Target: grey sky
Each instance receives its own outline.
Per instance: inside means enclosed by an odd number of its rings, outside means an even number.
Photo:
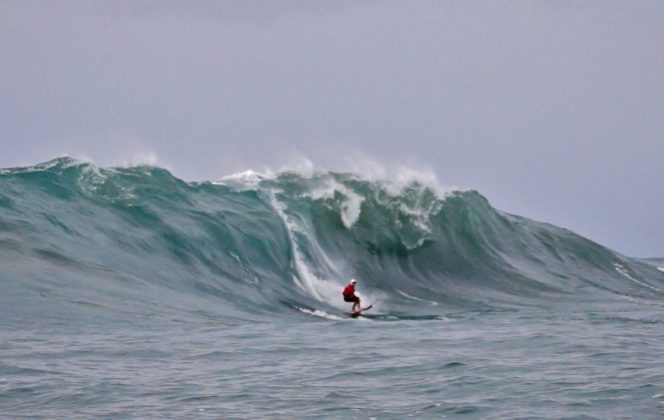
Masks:
[[[88,157],[102,165],[122,163],[150,153],[184,179],[212,179],[245,168],[279,167],[299,153],[326,167],[340,166],[349,155],[361,154],[390,165],[404,161],[433,167],[442,183],[478,189],[500,209],[563,226],[627,254],[637,256],[664,256],[664,2],[660,1],[499,1],[148,1],[1,1],[0,13],[0,167],[36,163],[64,153]]]

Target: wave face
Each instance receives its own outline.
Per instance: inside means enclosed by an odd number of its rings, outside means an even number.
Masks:
[[[105,314],[133,319],[138,316],[181,321],[198,316],[222,320],[263,319],[278,314],[304,316],[317,313],[334,319],[349,309],[340,299],[341,288],[353,276],[365,300],[376,303],[376,313],[406,316],[441,313],[455,309],[494,309],[573,302],[598,303],[613,299],[647,301],[664,298],[664,272],[643,261],[628,258],[564,229],[498,211],[476,191],[456,191],[443,194],[419,181],[370,180],[348,173],[316,173],[307,175],[285,172],[270,176],[247,172],[213,182],[187,183],[158,167],[103,168],[63,157],[37,166],[0,170],[0,251],[2,307],[15,318],[41,312],[53,319]]]

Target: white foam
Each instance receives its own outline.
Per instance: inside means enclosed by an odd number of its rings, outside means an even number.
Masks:
[[[664,267],[659,267],[658,265],[657,269],[663,272],[664,272]]]
[[[62,167],[67,168],[84,164],[89,164],[96,167],[101,167],[105,170],[111,170],[115,167],[123,168],[127,168],[139,166],[157,166],[172,171],[172,166],[157,158],[157,153],[150,151],[140,150],[135,152],[124,153],[115,158],[108,157],[99,159],[94,159],[85,154],[77,153],[76,154],[62,153],[58,154],[55,160],[25,167],[30,170],[47,170],[60,163],[57,159],[68,158],[69,162],[64,163]]]
[[[144,150],[140,147],[135,150],[126,150],[114,156],[109,156],[93,159],[84,154],[77,154],[71,158],[79,162],[86,163],[101,167],[106,171],[111,171],[115,168],[132,168],[144,166],[151,167],[159,167],[174,173],[173,166],[164,160],[159,158],[155,152],[148,150]]]
[[[323,284],[321,280],[317,278],[305,262],[301,248],[293,235],[298,232],[307,235],[298,226],[294,220],[286,213],[286,206],[277,199],[275,193],[271,192],[269,196],[273,207],[284,223],[293,252],[296,274],[293,279],[297,285],[320,301],[324,301],[323,297],[318,289],[323,289]]]
[[[362,156],[356,155],[344,158],[344,162],[335,169],[316,164],[306,157],[299,155],[287,165],[274,169],[266,167],[263,171],[247,170],[222,177],[216,183],[223,183],[230,181],[250,181],[257,177],[261,179],[273,179],[281,174],[290,173],[296,174],[306,179],[311,179],[319,175],[323,175],[329,171],[339,171],[350,174],[354,179],[371,182],[381,186],[388,195],[392,197],[398,196],[407,188],[419,185],[434,192],[438,198],[443,199],[455,191],[462,191],[463,189],[456,186],[445,186],[440,183],[435,171],[429,166],[415,163],[408,166],[402,164],[394,165],[387,165],[379,163],[375,160]]]
[[[98,167],[91,163],[82,168],[81,173],[81,177],[77,181],[79,185],[83,190],[90,191],[96,191],[99,185],[102,185],[107,179],[106,175],[103,174]]]
[[[408,294],[400,290],[396,290],[397,292],[398,293],[405,297],[409,298],[413,300],[430,303],[431,304],[434,306],[438,305],[438,302],[432,301],[427,300],[416,297]]]
[[[356,193],[349,188],[333,179],[332,177],[327,176],[322,184],[317,188],[304,195],[316,200],[335,200],[337,191],[342,197],[339,205],[341,212],[342,222],[346,228],[352,227],[359,219],[361,212],[361,206],[365,198]]]
[[[345,320],[345,318],[342,318],[338,316],[330,314],[324,311],[319,309],[311,310],[304,308],[298,307],[297,309],[304,313],[315,316],[331,320]]]
[[[441,184],[434,170],[429,166],[417,163],[413,163],[407,166],[402,164],[387,166],[364,156],[355,155],[351,157],[346,158],[345,170],[354,174],[357,174],[359,179],[374,182],[382,186],[387,194],[393,197],[400,195],[405,189],[416,184],[422,185],[436,193],[437,197],[442,199],[452,192],[462,190],[458,187],[454,186],[445,186]]]
[[[358,181],[371,182],[381,190],[385,197],[399,199],[398,203],[383,203],[387,205],[396,205],[397,210],[406,215],[417,229],[425,233],[431,233],[430,218],[442,208],[441,203],[436,199],[425,205],[428,192],[432,192],[438,199],[443,199],[460,189],[456,187],[442,187],[434,171],[426,167],[417,169],[401,166],[389,171],[374,161],[364,159],[356,160],[352,164],[351,173],[344,175]],[[238,187],[255,188],[264,180],[275,179],[285,173],[293,173],[313,182],[315,186],[301,195],[316,200],[336,200],[344,226],[349,229],[360,219],[362,205],[367,199],[356,192],[350,187],[339,181],[332,174],[314,171],[314,164],[306,158],[301,158],[299,164],[281,168],[276,171],[268,169],[262,171],[247,170],[222,177],[212,183]],[[400,198],[407,189],[415,192],[414,202],[403,202]]]
[[[356,223],[359,218],[361,211],[361,206],[364,201],[364,198],[358,195],[352,194],[349,200],[341,205],[341,211],[342,221],[345,227],[349,228]]]
[[[413,224],[421,231],[427,233],[431,233],[432,229],[431,221],[431,217],[436,215],[440,211],[442,207],[439,201],[433,201],[425,208],[419,208],[416,206],[412,208],[404,203],[399,203],[399,212],[408,216]]]
[[[614,268],[621,274],[625,277],[634,282],[644,287],[657,291],[661,291],[661,289],[655,287],[641,281],[635,278],[630,275],[625,267],[620,264],[616,263],[614,263]]]
[[[211,182],[217,185],[227,185],[248,187],[253,188],[259,185],[260,182],[264,180],[273,178],[274,174],[268,170],[264,172],[260,172],[252,170],[247,170],[225,176],[216,181]]]
[[[40,163],[33,165],[26,165],[13,169],[17,169],[21,172],[30,172],[47,171],[59,165],[64,169],[77,166],[83,163],[91,163],[91,162],[79,160],[66,154],[62,154],[53,159],[47,162]],[[61,159],[69,159],[65,162]]]

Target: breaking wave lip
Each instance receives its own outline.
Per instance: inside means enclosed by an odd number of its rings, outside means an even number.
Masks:
[[[449,309],[523,307],[556,296],[566,299],[626,298],[645,301],[664,298],[663,265],[627,258],[569,231],[498,211],[477,191],[441,192],[418,180],[412,172],[397,179],[382,180],[351,173],[304,171],[259,172],[246,171],[211,182],[184,182],[162,168],[149,166],[105,168],[64,158],[29,167],[0,170],[0,264],[20,254],[22,262],[9,279],[17,289],[57,284],[67,301],[103,302],[110,309],[115,295],[132,300],[152,311],[155,307],[183,307],[170,299],[191,302],[216,317],[241,318],[247,314],[290,313],[295,308],[316,308],[306,315],[335,317],[347,308],[339,292],[350,277],[361,279],[361,292],[386,312],[392,312],[397,319],[432,319],[432,312],[446,313]],[[434,178],[424,176],[427,184],[437,183]],[[73,261],[76,271],[62,261]],[[61,254],[60,260],[45,256]]]

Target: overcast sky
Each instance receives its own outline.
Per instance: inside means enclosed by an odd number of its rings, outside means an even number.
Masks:
[[[433,168],[443,184],[477,189],[502,210],[563,226],[630,256],[664,256],[664,1],[283,1],[56,1],[0,0],[0,168],[35,163],[64,154],[87,157],[104,166],[153,156],[183,179],[213,179],[245,168],[279,167],[301,154],[327,169],[338,167],[350,156],[365,155],[389,167],[401,162]]]

